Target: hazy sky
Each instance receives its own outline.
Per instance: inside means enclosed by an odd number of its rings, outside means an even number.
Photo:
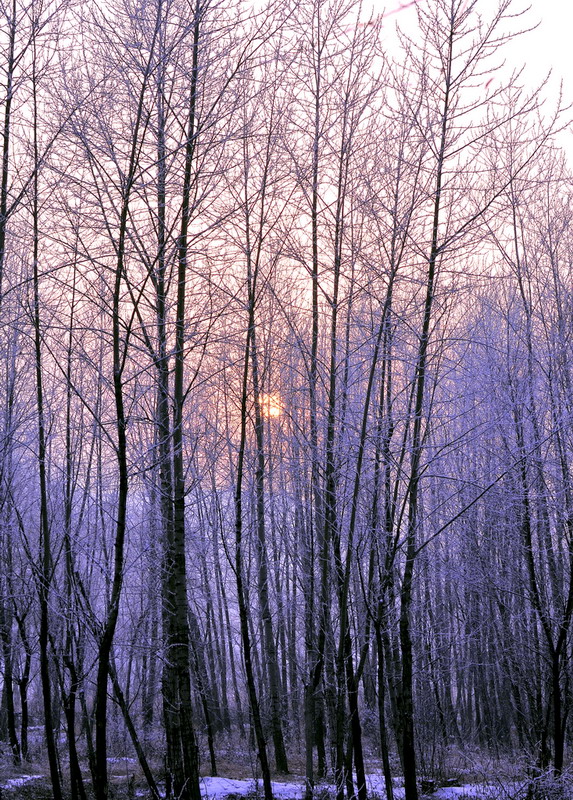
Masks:
[[[525,66],[522,82],[530,88],[539,85],[551,69],[551,78],[545,92],[549,100],[556,100],[562,80],[564,104],[573,103],[573,2],[569,0],[514,0],[512,7],[514,13],[530,8],[515,23],[516,31],[535,27],[535,29],[516,38],[503,53],[509,71]],[[397,20],[406,31],[415,24],[415,0],[374,0],[374,7],[387,10],[387,31],[394,30]],[[478,0],[478,9],[483,10],[484,17],[491,16],[498,7],[498,0]],[[570,161],[573,161],[573,132],[563,132],[558,139],[569,153]],[[573,117],[573,108],[569,115]]]
[[[516,20],[516,29],[538,25],[536,29],[520,37],[515,47],[515,55],[527,64],[528,71],[539,76],[544,76],[551,67],[558,78],[563,78],[565,87],[568,83],[570,91],[573,94],[573,79],[570,74],[573,66],[571,39],[573,27],[573,3],[567,0],[515,0],[512,6],[515,12],[529,8],[520,20]],[[417,0],[390,0],[382,4],[379,0],[375,0],[374,5],[386,9],[389,24],[393,27],[395,21],[405,24],[414,19],[414,7]],[[485,17],[498,6],[497,0],[479,0],[477,9],[482,9]]]
[[[573,7],[569,0],[531,0],[531,8],[524,18],[530,26],[539,22],[537,29],[521,36],[515,46],[516,56],[526,63],[527,74],[531,76],[532,81],[541,79],[551,68],[552,72],[552,84],[557,90],[561,79],[563,83],[564,97],[570,101],[573,100],[572,60],[571,49],[571,35],[573,23]]]

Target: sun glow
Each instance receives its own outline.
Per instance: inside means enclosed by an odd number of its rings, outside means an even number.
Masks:
[[[264,417],[269,418],[276,418],[282,415],[284,411],[284,405],[280,397],[277,393],[268,393],[270,394],[263,393],[260,397],[261,410]]]

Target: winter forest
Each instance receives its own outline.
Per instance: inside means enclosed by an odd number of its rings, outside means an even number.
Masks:
[[[509,0],[418,0],[415,27],[386,49],[383,28],[401,21],[353,0],[0,0],[0,780],[24,774],[38,778],[3,797],[200,799],[204,776],[249,777],[259,797],[272,800],[275,780],[296,780],[301,798],[414,800],[454,779],[477,782],[475,764],[511,765],[513,781],[504,798],[566,797],[573,740],[573,183],[557,138],[569,124],[568,111],[523,80],[519,64],[507,64],[504,47],[536,21]],[[115,772],[121,758],[131,773],[123,783]],[[367,780],[372,772],[381,777],[375,793]]]

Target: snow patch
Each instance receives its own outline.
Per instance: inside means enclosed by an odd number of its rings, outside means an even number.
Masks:
[[[135,758],[120,756],[122,757],[109,757],[105,760],[109,763],[137,763]]]
[[[216,800],[232,795],[238,795],[242,796],[256,792],[262,795],[262,781],[232,779],[216,777],[206,777],[201,779],[201,787],[204,797]],[[296,783],[278,782],[272,781],[273,792],[273,796],[282,800],[299,800],[303,795],[304,787],[300,784]]]
[[[223,800],[230,795],[241,796],[256,793],[262,797],[263,791],[262,782],[249,779],[235,779],[216,777],[203,777],[201,781],[201,793],[206,800]],[[459,800],[459,798],[487,798],[487,800],[496,800],[507,793],[508,785],[467,784],[462,786],[439,788],[430,796],[436,800]],[[304,793],[304,783],[301,778],[301,782],[272,782],[273,796],[279,800],[302,800]],[[11,790],[43,777],[39,775],[22,775],[0,783],[0,789]],[[384,777],[377,775],[368,775],[367,779],[368,791],[381,797],[385,797]],[[396,800],[404,800],[404,787],[394,786],[394,796]],[[323,790],[335,793],[335,785],[323,784],[316,786],[317,793]],[[107,761],[116,762],[134,761],[127,758],[112,758]],[[510,788],[517,789],[517,784],[513,783]],[[521,789],[526,784],[518,784]],[[138,792],[142,797],[147,794]]]
[[[481,800],[497,800],[507,796],[508,789],[522,789],[526,784],[498,784],[467,784],[459,786],[438,788],[430,796],[436,800],[458,800],[462,798],[474,798]],[[243,796],[257,792],[262,798],[262,781],[232,779],[224,778],[206,777],[201,779],[201,791],[206,800],[222,800],[230,795]],[[298,783],[272,782],[273,796],[279,800],[302,800],[304,793],[304,781]],[[367,784],[369,796],[376,795],[381,798],[386,797],[385,785],[383,775],[367,775]],[[405,793],[404,787],[394,784],[394,800],[403,800]],[[327,784],[315,786],[317,794],[322,790],[334,794],[336,786]]]
[[[9,790],[15,788],[22,786],[32,781],[42,778],[44,776],[36,775],[24,775],[9,780],[3,783],[0,788]]]

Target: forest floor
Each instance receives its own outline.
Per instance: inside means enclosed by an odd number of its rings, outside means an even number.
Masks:
[[[546,783],[534,784],[530,778],[507,781],[502,779],[481,783],[460,784],[453,786],[426,783],[425,789],[430,789],[427,796],[440,800],[522,800],[533,797],[543,800],[563,799],[573,797],[571,783],[550,789]],[[0,797],[4,800],[52,800],[49,780],[45,774],[17,774],[14,769],[10,776],[3,774],[0,778]],[[204,800],[252,800],[262,797],[262,785],[255,780],[218,777],[205,777],[200,780]],[[130,759],[116,759],[109,767],[114,800],[136,800],[149,797],[149,790],[136,774],[135,763]],[[290,781],[273,781],[273,792],[276,800],[301,800],[304,792],[304,779],[293,775]],[[368,778],[369,798],[386,798],[383,777],[379,774],[369,774]],[[322,800],[333,798],[335,791],[334,785],[324,784],[317,788],[317,796]],[[403,800],[404,792],[401,779],[397,778],[394,783],[394,800]],[[117,769],[120,761],[122,769]]]
[[[451,747],[433,750],[429,763],[420,764],[419,786],[425,795],[436,800],[573,800],[573,768],[557,782],[550,773],[533,779],[531,763],[527,758],[517,759],[508,755],[492,756],[481,749]],[[257,773],[257,761],[248,748],[238,750],[236,740],[230,738],[226,743],[222,740],[217,765],[220,777],[201,777],[201,788],[204,800],[259,800],[263,795],[261,781],[253,778]],[[53,800],[48,767],[38,742],[34,742],[33,762],[14,767],[7,749],[0,750],[0,800]],[[110,786],[110,800],[148,800],[150,793],[137,761],[128,750],[125,742],[116,749],[117,756],[108,759]],[[290,775],[276,775],[273,781],[273,793],[276,800],[302,800],[304,793],[304,756],[293,747]],[[367,762],[368,800],[386,800],[385,784],[379,761],[372,749]],[[161,789],[162,746],[159,741],[148,746],[152,755],[150,763]],[[316,800],[335,800],[335,786],[325,781],[316,787]],[[394,781],[394,800],[404,800],[403,780],[397,776]],[[88,766],[84,762],[83,767],[88,798],[91,798]],[[399,775],[399,760],[394,754],[391,758],[393,774]]]

